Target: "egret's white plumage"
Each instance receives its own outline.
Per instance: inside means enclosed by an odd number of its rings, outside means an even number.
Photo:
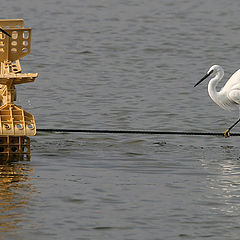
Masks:
[[[240,105],[240,69],[234,73],[231,77],[226,83],[224,87],[219,91],[216,90],[217,85],[222,79],[224,75],[224,71],[222,67],[218,65],[213,65],[208,71],[207,73],[194,87],[196,86],[209,76],[211,75],[215,76],[209,81],[208,88],[208,92],[213,101],[217,104],[224,109],[229,110],[233,110],[237,109]],[[224,136],[226,137],[230,136],[230,131],[240,120],[240,118],[238,121],[233,124],[230,128],[225,131]]]

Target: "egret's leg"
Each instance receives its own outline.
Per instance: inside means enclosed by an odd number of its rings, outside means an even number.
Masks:
[[[224,132],[224,136],[225,138],[230,137],[230,130],[234,127],[240,122],[240,118],[232,125]]]
[[[232,125],[224,132],[224,136],[225,138],[230,137],[230,130],[237,125],[240,121],[240,105],[239,108],[239,119]]]

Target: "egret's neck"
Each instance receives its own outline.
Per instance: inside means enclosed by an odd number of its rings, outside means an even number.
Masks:
[[[223,77],[224,76],[224,72],[223,71],[219,71],[214,78],[211,79],[208,85],[208,92],[210,96],[215,103],[219,104],[219,91],[218,93],[216,87],[219,82]]]

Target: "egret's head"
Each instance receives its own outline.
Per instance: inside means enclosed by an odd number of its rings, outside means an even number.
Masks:
[[[208,71],[204,77],[193,86],[196,87],[198,85],[204,80],[208,77],[213,74],[222,73],[223,73],[223,68],[221,66],[217,65],[213,65]]]
[[[223,72],[223,68],[221,66],[217,65],[213,65],[208,71],[207,74],[211,72],[212,70],[212,73],[216,73],[215,74],[219,72]]]

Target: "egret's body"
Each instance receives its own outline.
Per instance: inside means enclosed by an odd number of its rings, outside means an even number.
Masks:
[[[209,76],[212,75],[216,75],[209,81],[208,88],[208,92],[213,101],[217,104],[222,108],[228,110],[234,110],[240,107],[240,69],[234,73],[231,77],[226,83],[224,87],[219,91],[218,92],[216,88],[218,83],[220,82],[224,75],[224,71],[222,67],[218,65],[213,65],[209,70],[207,73],[194,87],[196,86]],[[230,135],[230,131],[240,120],[240,118],[238,121],[234,123],[231,127],[224,132],[224,137],[229,137]]]

